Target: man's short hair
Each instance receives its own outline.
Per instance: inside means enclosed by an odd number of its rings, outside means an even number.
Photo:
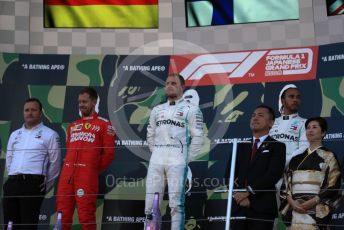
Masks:
[[[184,77],[179,74],[175,73],[171,73],[173,74],[169,74],[168,77],[175,77],[179,78],[179,80],[182,86],[185,86],[185,81]]]
[[[96,90],[94,88],[90,87],[87,87],[83,88],[81,91],[80,89],[79,95],[81,94],[85,94],[85,93],[89,95],[91,99],[93,99],[97,100],[98,98],[98,94]]]
[[[39,110],[42,111],[42,104],[39,99],[35,98],[28,98],[25,102],[24,104],[31,102],[35,102],[38,103],[39,107]]]
[[[305,128],[307,129],[308,124],[313,121],[319,122],[318,123],[320,127],[322,132],[327,132],[328,127],[327,123],[325,119],[321,117],[312,117],[308,119],[307,119],[305,123]]]
[[[274,120],[275,120],[275,114],[274,110],[270,107],[266,105],[262,104],[258,106],[257,105],[256,109],[260,108],[264,108],[267,109],[271,119]]]

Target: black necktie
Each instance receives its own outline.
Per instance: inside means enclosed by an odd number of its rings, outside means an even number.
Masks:
[[[258,148],[258,144],[260,141],[260,139],[258,138],[254,140],[254,143],[252,149],[251,156],[251,160],[253,160],[256,154],[257,148]]]
[[[175,101],[173,101],[169,103],[170,106],[175,105]]]

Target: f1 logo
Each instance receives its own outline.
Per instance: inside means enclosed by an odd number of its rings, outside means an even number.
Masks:
[[[231,79],[243,83],[256,81],[253,79],[246,79],[246,77],[256,76],[260,78],[255,80],[258,82],[273,81],[278,81],[283,80],[277,78],[288,75],[293,77],[307,74],[312,71],[313,54],[313,50],[309,48],[299,48],[295,49],[268,50],[258,51],[250,51],[226,53],[204,54],[194,58],[179,72],[187,81],[203,81],[203,78],[207,75],[211,77],[214,81],[214,78],[225,78],[227,82]],[[288,79],[282,79],[285,80],[293,80],[289,77]]]
[[[236,78],[243,77],[268,51],[255,51],[253,52],[224,53],[216,54],[209,54],[201,55],[193,59],[180,73],[185,79],[190,80],[197,80],[201,79],[204,75],[209,74],[223,73],[230,72],[229,78]]]

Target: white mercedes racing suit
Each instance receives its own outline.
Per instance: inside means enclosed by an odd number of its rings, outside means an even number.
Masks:
[[[147,176],[146,185],[146,196],[145,211],[148,215],[151,210],[153,201],[154,193],[159,191],[160,197],[160,204],[163,197],[165,185],[165,180],[167,180],[169,197],[169,205],[171,209],[171,218],[172,222],[171,227],[172,230],[179,230],[184,229],[184,197],[185,183],[187,172],[187,164],[196,158],[199,153],[203,143],[203,116],[199,108],[188,103],[183,99],[179,99],[173,106],[168,102],[154,107],[151,113],[147,130],[147,137],[148,145],[152,154],[150,160]]]
[[[285,168],[287,168],[291,158],[304,152],[309,146],[309,144],[307,140],[306,135],[305,125],[306,119],[302,118],[297,114],[293,114],[289,115],[283,115],[275,120],[273,127],[270,130],[269,135],[275,139],[286,144],[286,163]],[[276,185],[277,192],[277,196],[279,196],[279,191],[282,184],[283,178],[281,178]],[[280,204],[280,200],[277,198],[278,204]]]
[[[287,167],[292,157],[293,157],[304,152],[309,146],[306,136],[305,125],[306,119],[302,118],[298,114],[294,114],[290,115],[283,115],[275,120],[274,124],[269,133],[273,138],[286,144],[286,165]]]

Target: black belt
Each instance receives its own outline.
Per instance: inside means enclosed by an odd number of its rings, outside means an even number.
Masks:
[[[30,174],[18,174],[16,175],[9,175],[9,179],[20,180],[35,180],[44,179],[45,176],[44,175]]]

